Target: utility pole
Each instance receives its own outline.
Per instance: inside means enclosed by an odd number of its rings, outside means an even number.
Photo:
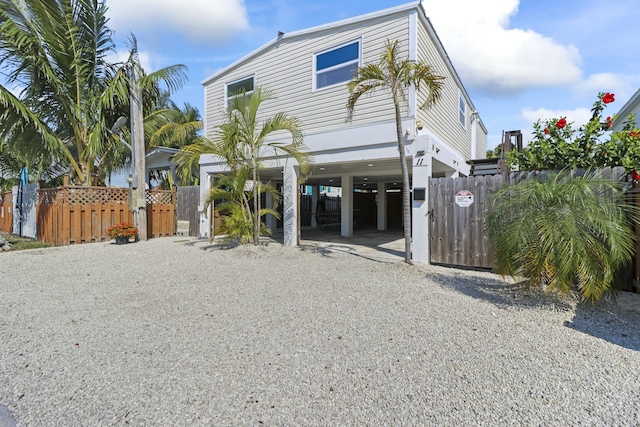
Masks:
[[[132,151],[134,154],[134,165],[133,184],[135,187],[133,196],[134,200],[134,213],[137,213],[139,237],[142,241],[147,241],[147,222],[146,199],[145,195],[146,173],[143,119],[142,94],[142,89],[138,81],[138,70],[136,64],[131,64],[129,70],[130,86],[130,111],[131,117]]]

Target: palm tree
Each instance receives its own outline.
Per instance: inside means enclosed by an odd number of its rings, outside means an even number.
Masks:
[[[105,57],[114,48],[106,16],[107,7],[104,2],[95,0],[4,0],[0,4],[0,59],[5,73],[5,85],[0,85],[0,141],[26,128],[35,136],[26,143],[51,153],[57,162],[68,165],[75,182],[91,185],[96,162],[114,143],[107,131],[117,116],[114,111],[129,104],[129,80],[126,69],[136,69],[142,74],[134,38],[132,44],[131,54],[126,66],[109,64]],[[153,87],[162,79],[172,91],[181,86],[185,80],[184,65],[175,65],[140,78],[140,85],[156,93]],[[21,87],[19,95],[14,95],[10,89],[16,86]]]
[[[184,146],[193,144],[199,136],[199,132],[203,129],[203,125],[202,118],[197,108],[189,103],[185,103],[182,109],[169,99],[167,109],[156,110],[161,113],[162,117],[157,123],[157,127],[152,133],[150,137],[150,142],[151,146],[161,146],[175,148],[180,148]],[[144,122],[147,122],[147,117]]]
[[[530,285],[542,285],[548,289],[566,293],[576,287],[585,299],[597,300],[613,286],[618,269],[630,262],[635,252],[635,235],[632,230],[629,217],[637,221],[638,209],[624,202],[619,184],[601,178],[595,173],[588,173],[582,177],[573,177],[567,171],[556,174],[550,174],[513,185],[507,185],[491,196],[487,224],[496,270],[499,274],[525,277]]]
[[[409,174],[405,156],[404,140],[401,121],[402,117],[401,108],[402,102],[406,100],[406,90],[412,86],[418,91],[425,86],[428,91],[427,98],[421,109],[434,105],[441,96],[444,77],[435,74],[432,67],[423,62],[399,58],[399,41],[387,41],[385,47],[377,63],[370,63],[358,68],[353,78],[348,84],[350,95],[346,105],[351,119],[356,104],[362,95],[382,89],[390,94],[394,105],[397,139],[403,183],[403,204],[405,247],[405,262],[411,265],[411,223]]]
[[[223,200],[217,207],[219,211],[227,213],[222,218],[221,231],[226,235],[228,240],[234,239],[243,244],[252,242],[254,231],[252,219],[253,215],[250,201],[253,197],[253,189],[248,192],[246,190],[247,182],[252,173],[249,167],[242,167],[231,172],[231,174],[218,176],[206,202],[206,207],[218,200]],[[261,192],[271,194],[275,203],[274,209],[262,208],[259,214],[263,216],[269,214],[279,218],[276,208],[280,201],[280,196],[276,188],[268,184],[263,184],[258,188]],[[260,226],[260,235],[267,235],[272,232],[261,221]]]
[[[303,134],[298,120],[294,117],[282,112],[276,114],[272,117],[261,119],[259,115],[259,109],[263,102],[274,99],[273,93],[267,89],[257,87],[249,96],[242,90],[230,98],[224,124],[220,125],[212,139],[202,138],[196,143],[185,147],[175,156],[183,175],[197,164],[202,154],[212,154],[226,162],[231,171],[238,171],[247,167],[251,173],[253,203],[252,208],[253,244],[258,245],[262,228],[260,219],[264,211],[261,208],[259,195],[265,191],[260,180],[260,172],[263,158],[269,154],[289,156],[298,162],[302,177],[307,176],[311,169],[310,158],[303,144]],[[283,131],[289,133],[292,139],[290,144],[268,139],[272,134]]]

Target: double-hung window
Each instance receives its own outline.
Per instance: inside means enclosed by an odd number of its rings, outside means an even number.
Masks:
[[[466,102],[462,94],[463,93],[459,93],[459,121],[461,125],[465,130],[466,128]]]
[[[348,82],[354,77],[356,71],[360,64],[361,48],[361,42],[358,40],[314,55],[314,90],[320,89]]]
[[[244,90],[245,96],[250,96],[254,90],[255,84],[255,76],[251,76],[225,84],[225,96],[226,104],[228,105],[230,99],[236,96]]]

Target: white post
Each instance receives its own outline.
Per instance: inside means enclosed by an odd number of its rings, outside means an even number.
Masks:
[[[412,212],[412,241],[413,245],[412,260],[418,262],[426,264],[430,264],[430,251],[429,245],[430,241],[429,228],[430,224],[429,207],[429,185],[428,180],[432,172],[432,158],[431,153],[425,150],[424,154],[420,156],[416,155],[413,159],[412,176],[413,189]],[[424,189],[424,200],[416,200],[416,189]]]
[[[210,205],[209,212],[205,209],[205,204],[210,188],[211,188],[212,176],[205,172],[201,172],[200,177],[200,202],[198,206],[198,210],[200,215],[199,234],[200,238],[213,237],[214,233],[213,226],[213,203]],[[209,226],[211,223],[211,229]]]
[[[316,214],[317,205],[319,197],[319,186],[315,184],[312,188],[312,195],[311,210],[312,214],[311,219],[311,226],[317,229],[318,225]]]
[[[273,231],[277,228],[277,220],[275,216],[271,215],[266,215],[265,221],[268,228]],[[272,209],[274,206],[274,200],[272,194],[267,192],[266,194],[265,192],[266,200],[266,208]]]
[[[342,176],[341,179],[342,196],[341,203],[341,236],[348,237],[353,236],[353,176]]]
[[[471,158],[472,160],[477,158],[477,128],[478,112],[473,109],[471,116]],[[482,158],[486,157],[483,154]]]
[[[284,174],[283,193],[283,214],[284,246],[297,246],[298,238],[298,182],[299,176],[298,167],[287,164]]]
[[[377,189],[378,191],[376,196],[377,210],[377,230],[383,231],[387,229],[387,202],[386,183],[380,181],[377,185]]]

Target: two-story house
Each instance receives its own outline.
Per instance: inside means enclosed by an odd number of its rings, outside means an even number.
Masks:
[[[349,119],[346,105],[349,93],[346,85],[357,67],[378,60],[387,40],[399,40],[402,58],[423,61],[432,66],[437,74],[445,77],[442,98],[435,106],[424,110],[419,108],[428,94],[409,89],[402,113],[402,124],[406,141],[406,156],[413,187],[412,208],[413,260],[428,262],[428,177],[468,175],[470,166],[465,161],[485,156],[487,131],[419,1],[368,14],[286,34],[280,32],[275,39],[219,71],[203,81],[205,101],[204,115],[206,136],[222,122],[228,97],[242,86],[249,94],[255,87],[269,87],[278,98],[264,103],[262,113],[267,117],[281,111],[296,116],[302,123],[306,145],[314,158],[313,174],[305,185],[342,187],[340,227],[342,236],[352,236],[354,224],[354,197],[373,197],[373,226],[380,230],[402,226],[401,177],[393,104],[388,93],[381,91],[358,100],[353,117]],[[290,159],[274,158],[266,162],[262,177],[283,185],[285,245],[296,245],[297,225],[298,170]],[[203,155],[200,161],[202,196],[206,193],[214,176],[225,171],[225,164],[213,156]],[[202,221],[201,235],[211,235],[210,221]],[[274,228],[275,222],[268,219],[268,226]],[[316,198],[318,191],[311,191]]]

